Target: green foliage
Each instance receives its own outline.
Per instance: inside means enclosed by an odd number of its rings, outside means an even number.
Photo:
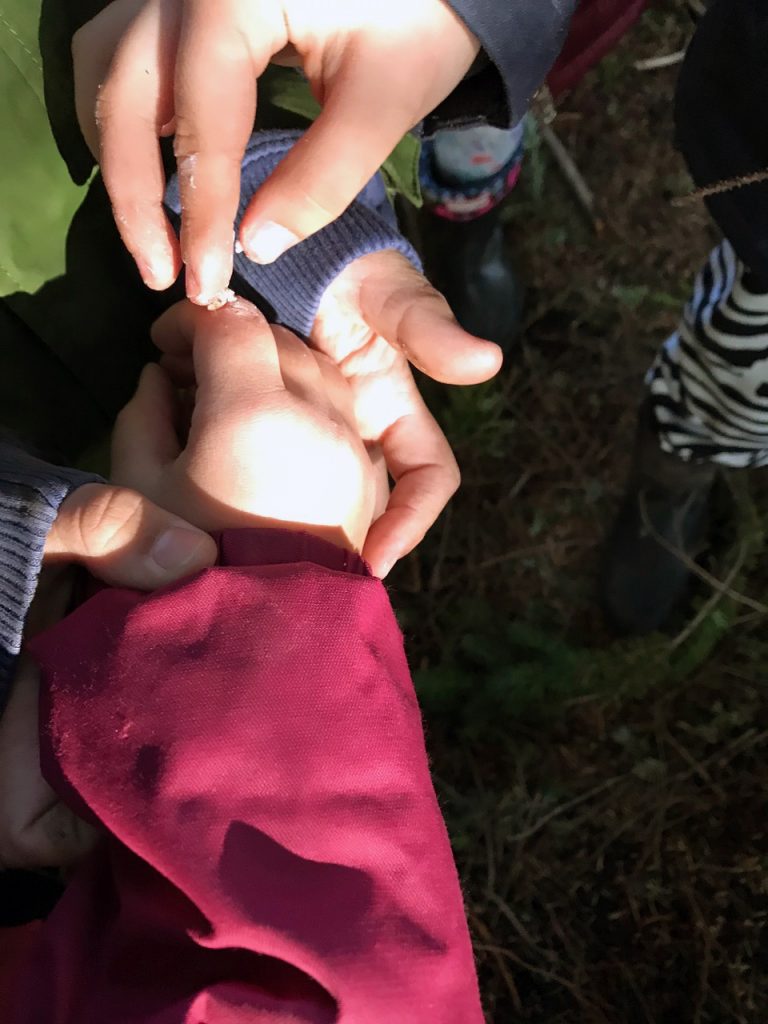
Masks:
[[[621,304],[633,310],[638,309],[645,305],[662,309],[671,309],[678,313],[687,296],[682,290],[678,295],[651,289],[643,285],[630,285],[614,284],[610,290],[611,295]]]
[[[539,203],[544,199],[547,170],[547,162],[538,122],[534,116],[530,115],[526,117],[525,125],[526,178],[529,184],[530,192],[535,202]]]
[[[0,197],[0,296],[19,290],[33,291],[64,269],[66,230],[83,196],[83,190],[72,183],[52,137],[45,105],[42,62],[37,38],[40,3],[27,0],[6,0],[0,20],[0,94],[3,98],[3,115],[0,119]]]
[[[441,664],[416,672],[416,686],[428,718],[443,720],[453,730],[468,738],[475,738],[508,728],[511,719],[550,716],[564,698],[573,694],[583,665],[582,653],[551,633],[527,623],[506,620],[491,603],[477,598],[468,598],[451,606],[446,613],[452,628],[446,635],[452,637]]]
[[[484,384],[473,386],[446,388],[441,386],[442,393],[439,397],[441,425],[454,446],[460,448],[469,446],[494,459],[504,458],[508,453],[509,438],[514,430],[514,422],[508,415],[506,399],[496,379]]]

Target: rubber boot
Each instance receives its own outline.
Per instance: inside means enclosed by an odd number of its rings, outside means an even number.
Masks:
[[[477,218],[466,221],[454,221],[432,215],[423,229],[426,243],[426,263],[429,276],[445,296],[460,324],[470,333],[496,342],[507,352],[521,331],[524,289],[512,263],[499,213],[500,206]]]
[[[711,463],[688,463],[661,450],[650,404],[645,402],[640,411],[633,461],[625,495],[605,546],[601,578],[601,596],[605,614],[613,626],[621,633],[639,635],[663,629],[688,598],[692,576],[690,564],[700,552],[707,535],[711,493],[717,470]]]

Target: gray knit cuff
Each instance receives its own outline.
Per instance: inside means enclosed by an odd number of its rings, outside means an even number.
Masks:
[[[348,264],[367,254],[388,249],[398,251],[421,271],[421,263],[414,249],[400,232],[381,177],[376,174],[344,213],[328,226],[290,249],[270,265],[253,264],[245,254],[235,253],[233,290],[258,305],[270,321],[284,325],[305,338],[309,336],[323,295],[327,288]],[[300,136],[301,131],[260,131],[252,136],[242,163],[240,199],[236,221],[236,231],[252,197]],[[178,223],[180,204],[178,182],[175,176],[166,189],[165,204]]]
[[[9,441],[0,441],[0,715],[5,707],[22,641],[24,622],[37,586],[46,538],[64,498],[73,490],[84,483],[101,481],[97,476],[48,464],[28,454]]]

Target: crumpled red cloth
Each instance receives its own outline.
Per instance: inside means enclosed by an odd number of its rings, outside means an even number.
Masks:
[[[0,927],[0,1019],[6,1020],[6,1010],[15,994],[19,974],[24,968],[24,964],[34,946],[41,925],[39,920],[26,925],[13,927]]]
[[[617,44],[625,33],[637,20],[647,5],[648,0],[581,0],[572,20],[569,36],[559,58],[548,77],[547,83],[553,95],[557,96],[575,86],[590,69]]]
[[[30,645],[43,670],[43,767],[51,783],[77,810],[102,824],[110,835],[81,867],[41,932],[10,1020],[15,1024],[453,1024],[481,1024],[483,1018],[459,882],[428,767],[420,715],[395,619],[382,583],[370,577],[361,560],[313,538],[279,531],[237,531],[221,535],[221,565],[154,595],[106,588]]]

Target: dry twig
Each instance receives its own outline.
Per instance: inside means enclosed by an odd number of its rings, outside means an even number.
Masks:
[[[731,585],[741,568],[746,557],[745,545],[742,545],[735,568],[730,571],[726,580],[722,581],[701,567],[683,551],[672,544],[659,534],[650,520],[644,495],[640,494],[640,509],[643,526],[651,538],[665,550],[676,558],[693,574],[714,589],[718,601],[726,595],[738,604],[744,605],[762,616],[768,615],[768,606],[734,590]],[[673,647],[679,646],[679,642],[673,641]],[[712,610],[708,607],[707,614]]]
[[[671,205],[675,207],[682,207],[692,202],[733,191],[753,185],[768,182],[768,168],[745,175],[735,177],[707,186],[699,188],[683,196],[676,197],[671,200]]]
[[[543,816],[530,827],[509,837],[509,842],[520,843],[530,838],[558,817],[595,796],[614,786],[622,780],[623,776],[616,776],[605,781],[569,801],[559,805]]]
[[[638,60],[633,64],[636,71],[648,71],[661,69],[676,65],[683,62],[686,52],[687,47],[675,52],[650,58]]]
[[[540,130],[541,138],[549,150],[565,179],[570,186],[577,200],[597,233],[601,231],[602,225],[595,213],[595,199],[592,191],[585,181],[574,160],[551,126],[547,124],[540,124]]]

